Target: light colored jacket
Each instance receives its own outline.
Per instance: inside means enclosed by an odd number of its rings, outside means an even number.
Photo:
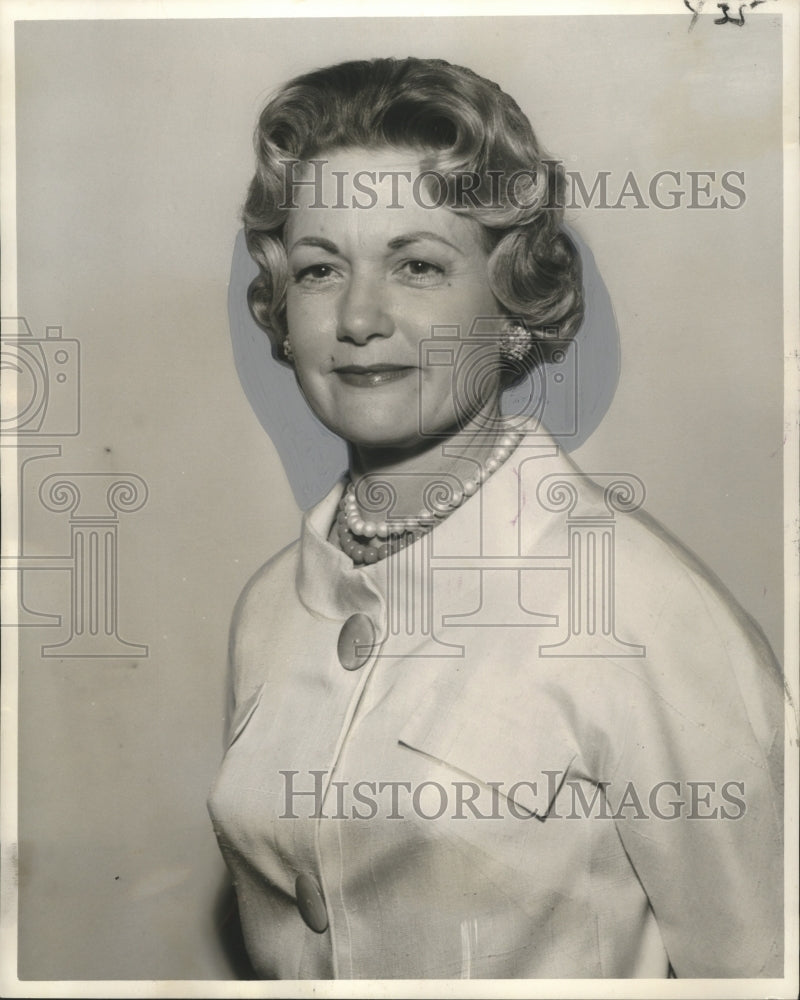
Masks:
[[[779,669],[758,630],[701,566],[645,514],[624,511],[637,505],[635,480],[603,477],[593,486],[548,440],[532,434],[477,494],[408,550],[372,566],[358,568],[326,539],[343,489],[341,482],[304,519],[301,538],[269,562],[250,582],[237,606],[230,639],[234,707],[227,751],[209,803],[218,840],[235,882],[247,948],[257,974],[265,978],[664,977],[781,976],[782,934],[781,762],[783,692]]]

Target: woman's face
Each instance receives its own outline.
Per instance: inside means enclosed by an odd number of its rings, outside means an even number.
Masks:
[[[419,346],[432,337],[432,327],[457,327],[451,336],[466,339],[477,317],[497,317],[503,312],[489,286],[486,251],[480,225],[443,207],[428,208],[434,199],[425,189],[415,201],[411,179],[420,172],[419,156],[412,151],[348,149],[319,156],[326,161],[317,174],[323,189],[296,185],[285,233],[289,267],[287,323],[298,381],[312,409],[329,428],[353,444],[368,447],[411,447],[428,437],[449,434],[481,415],[496,415],[499,396],[499,353],[496,339],[460,350],[457,363],[471,371],[468,391],[454,391],[453,364],[445,359],[456,343],[443,343],[444,350],[429,352]],[[371,207],[353,207],[352,198]],[[311,179],[310,172],[295,178]]]

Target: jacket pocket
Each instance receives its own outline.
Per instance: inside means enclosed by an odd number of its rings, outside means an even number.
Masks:
[[[426,706],[409,719],[398,736],[398,742],[409,749],[423,754],[497,791],[521,810],[541,820],[545,820],[578,752],[556,724],[544,728],[535,726],[527,713],[520,720],[510,716],[505,705],[500,709],[491,703],[473,704],[465,699],[450,705],[444,714],[439,705]]]

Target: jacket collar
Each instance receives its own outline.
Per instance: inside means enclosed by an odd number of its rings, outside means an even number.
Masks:
[[[575,467],[540,424],[528,428],[513,454],[476,494],[450,515],[428,536],[408,548],[416,555],[423,545],[431,544],[436,553],[459,554],[497,553],[508,549],[511,537],[516,537],[519,512],[526,499],[521,494],[521,466],[534,458],[542,474],[575,471]],[[309,611],[324,618],[342,620],[357,612],[370,615],[382,631],[386,625],[387,559],[368,566],[355,566],[343,552],[328,541],[328,535],[347,482],[346,473],[336,483],[326,497],[304,515],[301,530],[299,564],[296,582],[299,598]],[[541,511],[536,531],[544,531],[554,515]],[[407,560],[419,574],[423,561],[420,557]],[[491,518],[480,518],[480,508],[491,511]],[[472,548],[464,551],[464,538],[471,540]]]

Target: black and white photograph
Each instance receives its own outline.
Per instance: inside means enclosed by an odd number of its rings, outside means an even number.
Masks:
[[[19,997],[495,996],[500,997],[796,997],[798,988],[798,41],[797,0],[408,5],[4,0],[2,14],[2,770],[0,994]]]

